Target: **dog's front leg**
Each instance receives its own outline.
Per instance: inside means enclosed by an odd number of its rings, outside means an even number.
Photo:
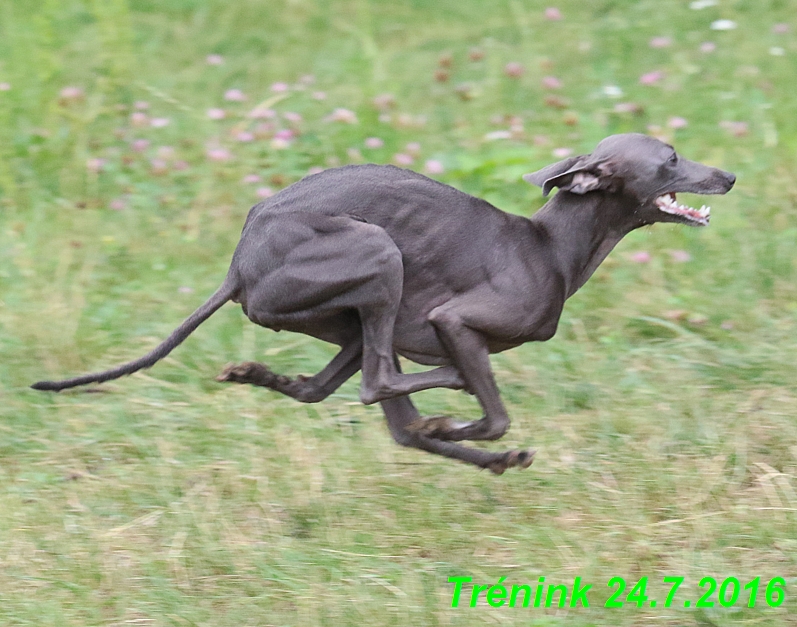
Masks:
[[[471,448],[425,435],[412,428],[423,420],[407,395],[381,401],[391,435],[399,445],[415,448],[489,469],[494,473],[500,475],[507,469],[512,467],[527,468],[533,462],[535,450],[516,450],[497,452]]]
[[[510,420],[502,401],[491,368],[486,338],[482,334],[466,325],[462,315],[458,311],[456,305],[448,303],[430,311],[428,318],[435,328],[442,343],[465,382],[468,390],[476,396],[484,412],[483,418],[477,421],[467,422],[457,422],[447,417],[432,417],[419,419],[410,428],[431,437],[444,440],[497,440],[505,434],[510,424]]]

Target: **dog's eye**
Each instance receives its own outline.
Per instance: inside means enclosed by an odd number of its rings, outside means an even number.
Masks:
[[[673,165],[677,163],[678,159],[678,155],[674,152],[670,157],[667,162],[669,164]]]

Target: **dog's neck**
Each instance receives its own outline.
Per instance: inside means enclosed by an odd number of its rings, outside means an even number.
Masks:
[[[581,195],[561,191],[532,217],[531,222],[536,226],[566,283],[566,299],[583,286],[610,252],[625,235],[639,226],[629,219],[634,213],[633,203],[620,195],[609,195],[601,192]]]

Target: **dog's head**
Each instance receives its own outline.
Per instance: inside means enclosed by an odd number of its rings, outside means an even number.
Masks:
[[[631,133],[611,136],[600,142],[592,154],[569,158],[523,177],[528,182],[541,187],[545,196],[555,187],[567,192],[580,195],[596,192],[619,194],[634,201],[634,219],[639,221],[640,225],[658,222],[673,222],[703,227],[709,223],[710,207],[696,209],[677,203],[676,196],[678,192],[701,194],[725,194],[733,187],[736,177],[731,173],[681,158],[670,145],[646,135]]]

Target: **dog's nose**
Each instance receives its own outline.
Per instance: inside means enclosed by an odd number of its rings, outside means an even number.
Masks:
[[[729,185],[729,190],[735,184],[736,180],[736,176],[732,173],[728,172],[723,173]]]

